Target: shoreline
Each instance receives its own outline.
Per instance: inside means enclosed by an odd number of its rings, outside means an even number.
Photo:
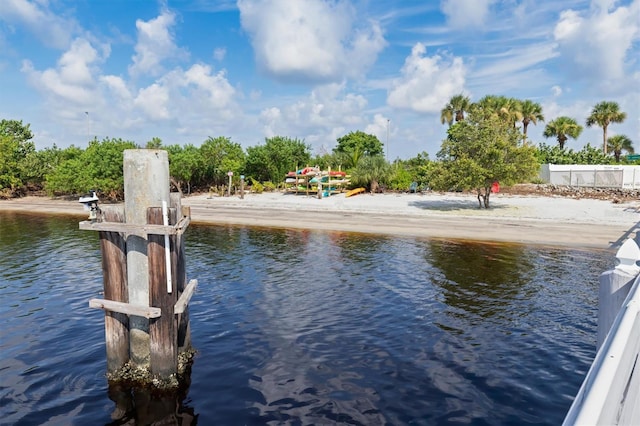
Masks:
[[[191,208],[192,223],[199,225],[226,225],[361,233],[500,243],[530,244],[565,247],[616,250],[628,237],[635,238],[640,229],[640,199],[619,203],[604,200],[498,194],[492,196],[490,209],[479,209],[477,200],[473,195],[456,193],[400,194],[362,194],[346,199],[342,193],[321,199],[312,196],[281,193],[265,193],[227,197],[209,197],[207,193],[182,197],[182,204]],[[66,215],[86,219],[86,213],[77,201],[28,196],[23,198],[0,201],[0,212],[15,212],[35,214]]]

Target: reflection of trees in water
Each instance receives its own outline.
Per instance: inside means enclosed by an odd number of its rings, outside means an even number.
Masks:
[[[78,230],[78,218],[69,217],[32,215],[20,213],[0,213],[0,260],[5,267],[0,267],[0,277],[9,281],[17,280],[29,285],[37,280],[46,283],[54,281],[50,276],[54,275],[67,274],[70,280],[82,276],[88,275],[93,278],[100,279],[100,249],[97,233]]]
[[[432,279],[434,284],[443,289],[443,295],[447,306],[459,309],[461,314],[473,313],[485,318],[493,317],[501,312],[510,310],[509,302],[528,295],[522,291],[531,281],[535,273],[534,268],[535,263],[525,246],[517,245],[459,242],[434,240],[429,243],[429,249],[425,254],[428,262],[437,268],[444,276],[433,275]]]
[[[302,231],[271,231],[264,233],[253,233],[250,238],[252,246],[268,252],[255,270],[261,293],[248,320],[260,331],[246,336],[248,348],[266,345],[268,349],[249,382],[250,386],[262,395],[263,399],[252,403],[255,415],[260,417],[260,422],[312,423],[383,424],[383,420],[376,407],[377,396],[374,390],[359,383],[362,378],[350,368],[345,373],[342,358],[336,359],[341,347],[354,344],[340,340],[346,326],[340,320],[349,316],[346,312],[353,307],[352,301],[345,299],[339,274],[334,267],[340,256],[341,245],[336,243],[336,235],[324,232]]]

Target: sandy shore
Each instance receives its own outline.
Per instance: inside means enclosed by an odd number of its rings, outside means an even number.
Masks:
[[[193,224],[223,224],[387,234],[432,238],[442,238],[608,249],[613,249],[640,230],[640,200],[617,204],[604,200],[495,194],[491,200],[492,206],[489,210],[479,209],[475,196],[466,194],[363,194],[348,198],[341,194],[321,199],[312,196],[278,193],[246,194],[243,200],[238,197],[210,197],[206,195],[197,195],[183,198],[183,204],[191,207]],[[87,217],[79,203],[42,197],[26,197],[19,199],[0,201],[0,211],[16,211],[43,214],[62,214]]]

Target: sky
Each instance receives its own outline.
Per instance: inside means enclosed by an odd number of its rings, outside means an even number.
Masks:
[[[601,148],[603,131],[598,127],[587,128],[585,122],[595,103],[615,100],[628,117],[623,124],[611,123],[607,135],[626,134],[640,152],[640,0],[436,0],[237,0],[0,0],[0,119],[22,120],[33,131],[36,148],[77,146],[84,148],[90,139],[121,138],[143,146],[155,136],[166,145],[201,145],[207,138],[224,136],[245,147],[263,144],[268,137],[283,136],[305,141],[313,154],[331,153],[339,137],[358,130],[378,136],[389,159],[408,159],[424,152],[434,159],[448,128],[440,122],[440,111],[453,96],[461,93],[476,101],[487,95],[501,95],[540,103],[546,123],[560,116],[570,116],[586,128],[578,139],[568,141],[566,147],[578,150],[588,143]],[[529,139],[535,143],[556,144],[542,136],[545,123],[528,126]]]

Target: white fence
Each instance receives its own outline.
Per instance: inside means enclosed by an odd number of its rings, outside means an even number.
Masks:
[[[640,189],[640,166],[622,165],[618,166],[600,165],[558,165],[546,164],[541,166],[539,177],[548,184],[582,187],[616,188],[631,189]]]
[[[613,272],[619,276],[613,280],[624,282],[635,275],[632,286],[595,357],[592,365],[562,425],[568,426],[593,424],[598,425],[635,425],[640,424],[640,353],[640,276],[637,264],[640,260],[640,247],[630,238],[620,249],[617,256],[620,263]]]

